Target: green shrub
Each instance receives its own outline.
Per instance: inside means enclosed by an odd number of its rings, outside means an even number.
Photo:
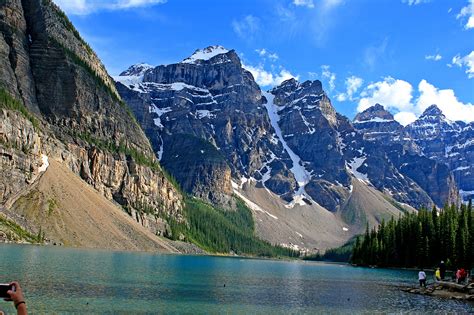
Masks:
[[[27,231],[20,226],[19,225],[0,214],[0,227],[4,227],[8,230],[12,232],[20,238],[20,239],[25,240],[29,242],[36,243],[41,241],[41,239]],[[43,238],[44,240],[44,236],[43,234]]]
[[[0,108],[4,108],[10,110],[18,111],[19,112],[27,119],[32,123],[36,131],[39,127],[39,123],[36,117],[28,111],[28,109],[24,106],[22,102],[16,99],[5,89],[1,87],[0,88]]]

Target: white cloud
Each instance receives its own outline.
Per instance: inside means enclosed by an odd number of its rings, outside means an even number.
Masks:
[[[413,102],[413,88],[411,84],[402,80],[388,77],[381,81],[370,84],[362,91],[357,110],[360,112],[372,106],[377,103],[384,105],[386,109],[396,112],[395,119],[402,124],[407,124],[423,113],[425,109],[434,104],[438,106],[446,117],[451,120],[460,120],[468,122],[474,121],[474,105],[470,103],[463,103],[457,99],[454,90],[450,89],[439,89],[425,80],[421,80],[418,86],[418,96]]]
[[[275,53],[270,53],[272,54],[268,54],[268,56],[271,60],[275,61],[278,60],[279,56]]]
[[[293,4],[297,6],[303,6],[309,8],[314,8],[314,5],[313,0],[293,0]]]
[[[282,82],[291,78],[299,79],[299,76],[292,75],[287,69],[282,69],[278,72],[273,72],[265,70],[262,64],[256,67],[249,65],[243,64],[243,68],[249,71],[253,76],[255,80],[260,86],[265,87],[272,86],[276,86],[282,83]]]
[[[161,4],[166,2],[166,0],[53,0],[60,8],[69,14],[76,15],[85,15],[102,10],[121,10],[142,7],[153,6],[151,5]]]
[[[468,76],[469,79],[474,78],[474,51],[471,51],[471,53],[463,57],[462,58],[459,54],[452,58],[452,64],[447,66],[457,65],[455,66],[457,66],[461,68],[465,67],[467,71],[465,71]]]
[[[426,55],[425,58],[427,60],[440,61],[442,58],[443,57],[439,54],[435,54],[437,55]]]
[[[252,15],[248,15],[243,18],[244,19],[238,20],[240,21],[235,20],[232,22],[232,26],[235,33],[240,37],[244,39],[253,39],[260,28],[260,19]]]
[[[262,48],[263,49],[257,49],[255,50],[259,55],[263,57],[264,56],[265,56],[267,52],[266,49]]]
[[[416,5],[424,3],[427,3],[431,0],[402,0],[402,3],[406,3],[411,6],[412,5]]]
[[[413,122],[417,119],[417,117],[414,113],[410,112],[399,112],[394,115],[394,119],[400,123],[401,125],[405,126]]]
[[[420,114],[428,107],[433,104],[436,104],[447,118],[451,120],[474,121],[474,105],[470,103],[465,104],[459,101],[455,95],[454,91],[451,89],[444,89],[442,90],[437,88],[423,79],[418,86],[418,90],[420,94],[415,104],[416,108],[415,107],[416,112]]]
[[[322,78],[326,79],[327,83],[328,81],[329,89],[330,91],[334,90],[335,86],[336,74],[330,71],[330,66],[328,65],[323,65],[321,66],[322,72]]]
[[[255,51],[262,57],[267,57],[271,60],[274,61],[278,60],[279,57],[278,54],[274,53],[271,53],[264,48],[260,49],[256,49]]]
[[[462,8],[460,12],[456,17],[458,19],[465,17],[467,17],[468,18],[465,26],[465,29],[469,29],[474,28],[474,0],[469,0],[469,1],[468,5]]]
[[[362,78],[355,76],[351,76],[347,78],[346,79],[345,83],[346,87],[346,92],[338,94],[337,96],[337,100],[340,101],[344,101],[348,100],[353,101],[354,99],[354,93],[362,86],[363,82],[364,82]]]
[[[382,81],[376,82],[368,85],[361,94],[357,110],[360,112],[378,103],[384,105],[387,109],[391,108],[400,111],[410,111],[414,106],[411,104],[413,88],[411,84],[405,81],[392,78],[393,77],[387,77]]]
[[[318,73],[314,72],[308,72],[308,76],[312,79],[314,80],[315,79],[318,77]]]

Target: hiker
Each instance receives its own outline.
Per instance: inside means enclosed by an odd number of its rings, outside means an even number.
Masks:
[[[437,269],[436,267],[435,276],[436,281],[440,281],[441,279],[441,274],[439,266]]]
[[[421,269],[418,274],[419,281],[420,285],[420,287],[425,287],[426,289],[426,274],[423,269]]]
[[[11,297],[6,299],[4,300],[6,301],[11,301],[13,302],[16,309],[18,315],[27,315],[27,309],[25,299],[21,288],[18,282],[15,281],[10,283],[10,285],[14,285],[15,287],[15,291],[10,290],[6,293]]]
[[[439,264],[440,274],[441,280],[444,280],[445,278],[446,270],[446,266],[444,262],[445,261],[441,261],[440,266]]]
[[[458,284],[460,284],[466,280],[467,274],[467,273],[464,268],[461,268],[457,270],[456,275],[456,279]]]

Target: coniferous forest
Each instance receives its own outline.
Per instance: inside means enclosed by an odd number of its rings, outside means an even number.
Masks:
[[[416,213],[408,213],[396,220],[392,218],[389,222],[382,222],[379,227],[371,230],[367,227],[364,236],[357,239],[353,248],[351,262],[360,265],[374,265],[382,267],[435,267],[444,259],[448,268],[474,268],[474,215],[471,201],[469,204],[458,207],[454,205],[446,206],[440,210],[434,209],[430,211],[422,209]]]

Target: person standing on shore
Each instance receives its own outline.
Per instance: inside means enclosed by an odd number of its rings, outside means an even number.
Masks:
[[[423,269],[421,269],[418,274],[419,281],[420,285],[420,287],[425,287],[426,289],[426,274]]]
[[[440,268],[436,268],[435,275],[435,277],[436,281],[440,281],[441,279],[441,275]]]
[[[441,280],[444,280],[445,278],[446,270],[446,266],[444,262],[445,261],[441,261],[439,266],[440,272],[440,276]]]

